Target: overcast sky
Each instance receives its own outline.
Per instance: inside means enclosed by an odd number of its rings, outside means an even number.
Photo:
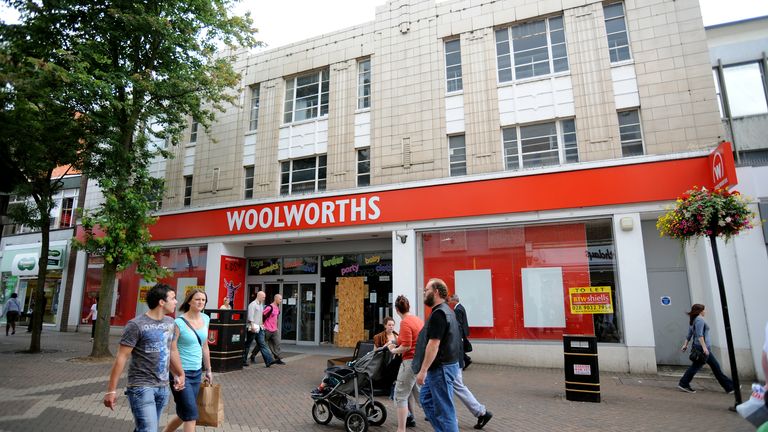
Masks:
[[[259,30],[258,39],[268,44],[269,48],[274,48],[366,22],[374,20],[376,6],[385,4],[386,0],[243,0],[237,9],[238,12],[251,11],[256,26]],[[768,0],[700,0],[704,24],[710,25],[740,20],[751,17],[768,15]],[[0,16],[4,20],[16,20],[16,14],[8,12],[4,5],[0,7]]]

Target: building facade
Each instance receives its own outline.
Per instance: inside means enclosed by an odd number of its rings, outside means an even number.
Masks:
[[[207,131],[192,120],[185,138],[162,168],[167,190],[152,238],[163,249],[158,258],[175,273],[165,281],[178,290],[204,285],[213,305],[228,295],[241,310],[257,290],[283,294],[282,340],[299,344],[332,343],[347,347],[378,332],[382,318],[392,314],[393,298],[405,294],[423,317],[422,287],[429,277],[443,277],[467,307],[476,361],[533,366],[562,367],[562,334],[593,334],[600,343],[600,364],[606,370],[653,373],[659,364],[686,364],[678,348],[688,326],[683,314],[694,301],[708,304],[712,328],[722,327],[710,252],[704,242],[683,248],[675,241],[658,238],[654,220],[684,191],[695,185],[713,185],[711,152],[725,137],[700,10],[696,0],[601,2],[582,0],[552,2],[395,0],[378,7],[372,22],[261,53],[237,53],[236,68],[243,75],[237,104],[227,108]],[[767,313],[747,307],[768,302],[759,287],[768,263],[762,230],[754,230],[723,246],[732,316],[739,370],[747,376],[756,374],[756,339]],[[118,278],[114,324],[121,324],[143,310],[141,293],[150,285],[129,269]],[[98,259],[93,257],[77,265],[81,278],[98,280]],[[760,196],[761,171],[745,173],[746,188]],[[720,331],[713,336],[718,347],[726,345]],[[75,305],[85,317],[88,302]],[[742,266],[744,253],[756,267]]]

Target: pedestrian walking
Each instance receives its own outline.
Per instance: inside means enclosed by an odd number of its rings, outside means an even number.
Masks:
[[[709,365],[718,382],[727,394],[731,394],[734,390],[733,382],[722,371],[719,363],[711,351],[711,342],[709,332],[709,327],[704,318],[706,313],[704,304],[693,304],[690,311],[686,313],[689,317],[689,329],[681,351],[685,352],[689,345],[689,341],[692,341],[691,346],[692,351],[697,350],[703,352],[705,358],[701,361],[693,361],[680,380],[678,384],[678,389],[688,393],[695,393],[695,391],[690,385],[691,381],[697,372],[703,367],[705,363]]]
[[[9,330],[11,330],[11,335],[15,334],[16,328],[16,323],[21,315],[22,307],[18,300],[18,293],[12,293],[9,299],[4,306],[1,316],[6,316],[6,336],[10,335],[9,334]]]
[[[466,310],[460,302],[459,295],[455,294],[449,297],[449,303],[453,309],[457,319],[461,333],[463,352],[463,363],[462,370],[466,370],[472,363],[471,357],[466,354],[472,350],[471,344],[468,338],[469,334],[469,329]]]
[[[416,423],[413,413],[416,403],[419,399],[420,386],[416,382],[416,376],[412,368],[417,338],[424,325],[423,321],[418,317],[410,313],[410,306],[408,298],[400,294],[395,302],[395,309],[401,319],[398,346],[389,345],[390,352],[402,355],[402,362],[397,375],[394,395],[398,424],[397,432],[405,432],[406,427],[415,427]]]
[[[98,314],[97,306],[98,300],[98,296],[94,298],[94,303],[91,305],[89,315],[89,321],[90,319],[92,325],[91,330],[91,336],[90,341],[93,341],[95,336],[95,332],[96,322]]]
[[[203,313],[207,300],[207,296],[205,292],[199,289],[193,289],[188,293],[179,309],[183,314],[175,319],[175,335],[172,347],[178,351],[184,373],[184,387],[178,390],[171,384],[171,390],[176,406],[176,414],[170,418],[163,432],[171,432],[183,425],[183,432],[194,432],[198,417],[197,398],[203,378],[209,383],[213,383],[213,375],[211,370],[210,355],[207,339],[210,317]]]
[[[125,392],[134,418],[136,432],[157,432],[159,419],[168,400],[169,390],[169,370],[174,375],[176,391],[184,388],[185,377],[178,351],[174,349],[175,325],[174,320],[166,315],[174,313],[177,302],[174,291],[166,284],[157,284],[147,292],[146,299],[149,311],[131,320],[126,324],[110,374],[107,391],[103,399],[104,406],[114,410],[117,399],[117,385],[126,363],[130,359],[128,374],[128,385]]]
[[[417,383],[422,386],[420,393],[420,401],[423,409],[434,430],[438,432],[458,432],[458,423],[453,399],[454,391],[454,383],[460,371],[459,364],[462,355],[460,331],[454,312],[447,304],[448,290],[444,281],[434,278],[429,280],[424,289],[424,304],[433,309],[423,330],[426,334],[426,345],[422,363],[417,375]]]
[[[266,343],[265,336],[265,331],[263,323],[264,302],[267,294],[263,291],[259,291],[253,301],[248,305],[247,312],[247,333],[243,354],[243,367],[249,366],[248,360],[248,353],[251,344],[254,339],[256,340],[256,345],[250,355],[251,363],[255,363],[255,356],[260,352],[267,368],[275,362]]]
[[[274,364],[285,365],[281,357],[281,352],[280,343],[281,345],[280,334],[278,328],[278,317],[280,313],[280,307],[282,300],[282,296],[279,294],[274,294],[273,303],[265,307],[262,315],[265,332],[265,339],[274,358]]]

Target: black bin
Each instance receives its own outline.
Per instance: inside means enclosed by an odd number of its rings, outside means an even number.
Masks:
[[[244,344],[245,340],[245,327],[247,315],[247,310],[206,309],[204,312],[210,316],[208,339],[212,372],[226,372],[242,369]]]
[[[600,386],[596,336],[563,335],[566,400],[600,403]]]

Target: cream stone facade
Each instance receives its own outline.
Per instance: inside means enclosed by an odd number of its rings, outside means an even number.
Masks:
[[[236,105],[227,106],[207,132],[201,126],[195,143],[190,143],[188,133],[174,150],[175,158],[167,163],[166,177],[168,193],[163,210],[183,208],[184,176],[192,176],[191,208],[243,201],[246,166],[254,166],[253,199],[280,197],[280,166],[283,161],[314,155],[327,155],[326,191],[356,188],[357,147],[370,147],[370,185],[384,185],[450,177],[448,135],[465,135],[467,174],[485,174],[505,171],[502,128],[574,118],[579,162],[621,159],[622,151],[617,110],[639,109],[644,155],[658,155],[710,148],[723,137],[699,6],[697,0],[665,1],[642,0],[622,2],[631,58],[611,63],[603,6],[613,4],[582,0],[548,1],[409,1],[390,1],[377,8],[375,21],[258,54],[236,54],[236,69],[243,75]],[[499,83],[495,31],[560,15],[563,21],[568,70]],[[297,122],[284,123],[286,81],[322,68],[329,71],[328,114]],[[445,41],[459,40],[462,91],[447,93]],[[359,61],[370,60],[370,108],[357,109]],[[257,131],[250,131],[250,96],[255,87],[260,91]]]

